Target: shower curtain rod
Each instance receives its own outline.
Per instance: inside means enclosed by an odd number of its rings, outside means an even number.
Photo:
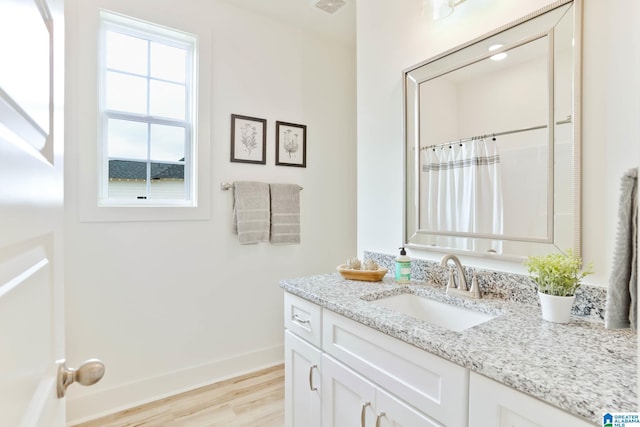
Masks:
[[[449,146],[455,144],[459,144],[475,140],[482,139],[490,137],[495,137],[510,134],[523,132],[540,129],[547,128],[547,125],[541,125],[532,127],[500,132],[494,133],[475,136],[474,137],[464,138],[434,145],[426,146],[420,149],[428,149]]]
[[[234,183],[230,182],[221,182],[220,185],[220,189],[224,191],[229,190],[229,189],[234,187]],[[304,188],[300,186],[299,187],[301,191]]]
[[[421,147],[421,150],[449,146],[458,143],[462,143],[484,138],[493,137],[523,132],[534,130],[543,129],[549,127],[546,125],[533,126],[535,127],[524,128],[507,131],[476,136],[447,142],[429,146]],[[566,120],[557,121],[556,124],[562,124],[571,123],[571,116],[567,116]]]

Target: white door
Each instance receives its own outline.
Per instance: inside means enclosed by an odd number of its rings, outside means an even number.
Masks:
[[[59,365],[64,359],[63,264],[63,145],[64,39],[63,0],[0,0],[0,426],[24,426],[61,427],[65,425],[64,399],[58,398],[58,376],[68,384],[74,381],[93,382],[98,375],[95,364],[90,364],[90,381],[70,370],[64,375],[58,375]]]

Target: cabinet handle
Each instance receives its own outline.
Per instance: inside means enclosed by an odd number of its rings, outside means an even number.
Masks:
[[[366,407],[371,405],[371,403],[369,402],[365,402],[362,404],[361,411],[361,427],[365,427],[366,417]]]
[[[310,320],[308,319],[302,319],[299,315],[295,314],[292,316],[292,320],[298,323],[303,324],[310,324]]]
[[[317,365],[311,365],[309,369],[309,381],[310,391],[316,391],[319,389],[313,385],[313,370],[317,368]]]
[[[380,422],[383,416],[384,417],[386,414],[383,412],[381,412],[377,414],[376,418],[376,422],[375,427],[380,427]]]

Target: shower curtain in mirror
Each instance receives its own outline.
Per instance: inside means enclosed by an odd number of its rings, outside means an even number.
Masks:
[[[503,234],[503,206],[499,156],[496,141],[481,139],[466,142],[426,149],[422,154],[422,203],[420,214],[420,229],[444,232],[467,232],[481,234]],[[460,240],[465,240],[465,249],[476,250],[481,249],[471,244],[470,239],[461,239],[457,238],[455,247],[460,247]],[[500,246],[495,244],[485,249],[501,250]]]

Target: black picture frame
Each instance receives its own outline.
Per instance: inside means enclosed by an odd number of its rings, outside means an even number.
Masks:
[[[276,121],[276,157],[275,164],[281,166],[289,166],[306,168],[306,133],[307,129],[306,125],[297,124],[280,121]]]
[[[267,126],[266,119],[259,118],[235,114],[231,114],[231,134],[230,161],[242,163],[266,164],[266,146]]]

